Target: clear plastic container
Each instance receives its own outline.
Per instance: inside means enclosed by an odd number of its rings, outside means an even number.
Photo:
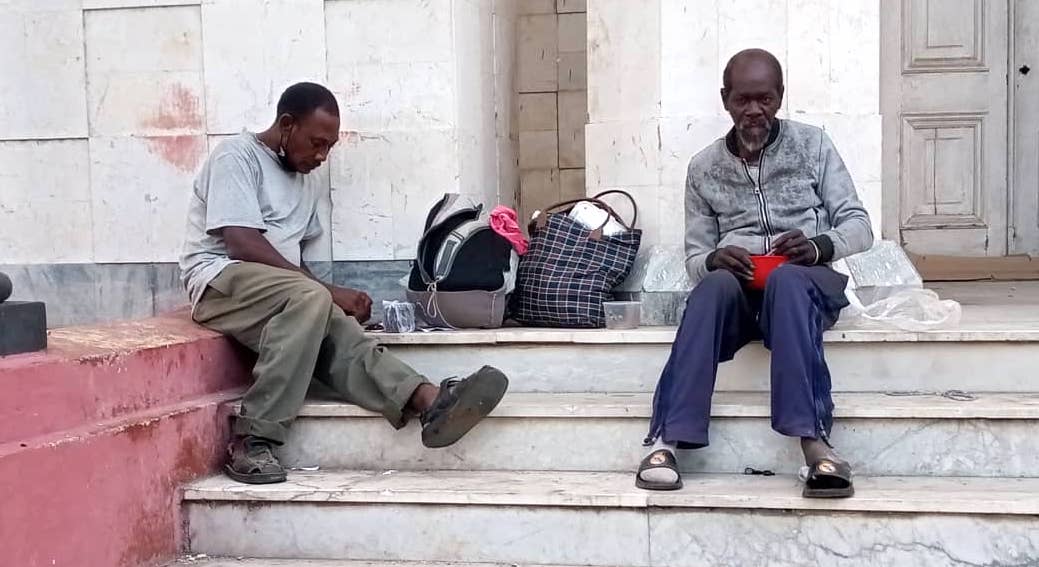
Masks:
[[[415,319],[414,304],[406,302],[394,301],[383,301],[383,325],[386,333],[409,333],[414,331],[416,326]]]
[[[635,329],[640,326],[641,318],[641,302],[635,301],[610,301],[608,302],[603,302],[606,320],[606,328],[619,330],[628,329]]]

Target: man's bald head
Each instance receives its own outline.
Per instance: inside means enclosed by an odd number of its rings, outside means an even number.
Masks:
[[[730,59],[723,72],[723,87],[720,93],[724,107],[733,119],[735,135],[743,158],[757,160],[761,149],[765,146],[777,113],[781,106],[784,92],[782,70],[779,61],[769,52],[759,49],[748,49],[738,53]]]
[[[752,65],[766,65],[773,71],[776,82],[775,86],[780,93],[784,90],[783,77],[783,73],[781,65],[777,58],[769,52],[763,49],[752,48],[740,51],[729,60],[723,72],[723,89],[727,91],[732,88],[733,78],[733,74],[738,69],[742,70],[744,67]]]

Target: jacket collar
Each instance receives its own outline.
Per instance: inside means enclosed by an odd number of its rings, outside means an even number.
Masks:
[[[725,144],[729,152],[734,156],[740,158],[739,148],[734,125],[725,136]],[[762,153],[769,148],[778,138],[782,128],[783,119],[775,118],[772,125],[767,142],[762,149]]]

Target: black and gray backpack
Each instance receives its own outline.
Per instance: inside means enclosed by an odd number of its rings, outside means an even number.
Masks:
[[[419,242],[417,254],[409,276],[407,295],[409,301],[416,304],[416,314],[431,326],[455,328],[496,328],[502,326],[509,297],[515,287],[518,257],[510,242],[492,229],[482,206],[464,195],[449,193],[434,205],[427,216],[424,233]]]

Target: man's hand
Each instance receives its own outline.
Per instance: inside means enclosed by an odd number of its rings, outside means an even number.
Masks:
[[[801,230],[793,230],[782,235],[773,242],[772,254],[779,255],[787,257],[787,261],[792,264],[809,266],[815,264],[818,260],[819,253],[815,245],[805,236]]]
[[[711,265],[708,266],[709,269],[721,269],[729,271],[739,278],[749,280],[753,279],[754,265],[751,259],[751,255],[748,250],[737,246],[727,246],[718,249],[711,255]]]
[[[369,320],[371,316],[372,299],[364,292],[347,288],[335,286],[329,286],[333,301],[338,306],[348,315],[353,316],[362,324]]]

